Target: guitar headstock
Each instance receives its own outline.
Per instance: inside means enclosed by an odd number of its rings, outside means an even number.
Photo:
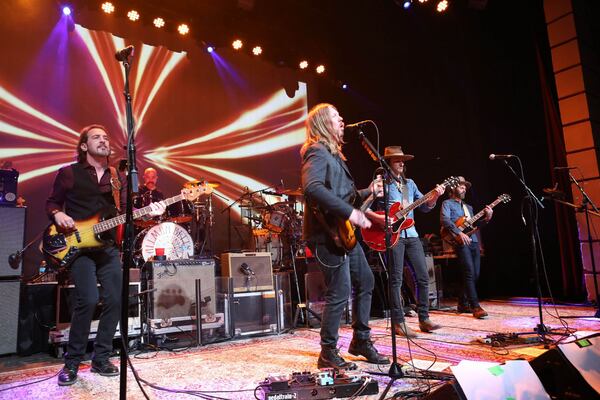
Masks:
[[[447,178],[446,178],[441,185],[442,186],[446,188],[454,188],[458,185],[460,181],[458,177],[452,176]]]
[[[511,201],[511,196],[505,193],[506,194],[500,194],[502,195],[498,196],[498,199],[504,203],[507,203]]]
[[[189,201],[193,201],[202,195],[207,194],[212,194],[213,188],[207,184],[201,184],[181,189],[181,193],[184,198]]]

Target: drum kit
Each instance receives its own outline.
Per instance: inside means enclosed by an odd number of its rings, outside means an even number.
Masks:
[[[220,185],[220,182],[212,181],[194,180],[187,182],[183,185],[184,189],[202,187],[206,195],[200,196],[193,201],[183,200],[168,206],[166,211],[163,215],[146,220],[135,220],[136,234],[134,242],[136,264],[140,266],[160,252],[164,254],[167,260],[173,259],[190,258],[195,255],[201,255],[205,252],[207,241],[211,239],[210,231],[214,223],[212,204],[212,190]],[[153,202],[162,200],[162,196],[157,196],[157,191],[147,191],[137,196],[133,201],[136,208],[144,207]]]

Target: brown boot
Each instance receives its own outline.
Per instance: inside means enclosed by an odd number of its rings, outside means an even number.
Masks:
[[[339,355],[339,351],[336,347],[322,346],[317,365],[319,369],[325,368],[344,369],[356,369],[356,364],[352,362],[347,362]]]
[[[479,306],[478,306],[474,308],[473,309],[473,316],[478,319],[481,319],[488,316],[488,314],[484,309]]]
[[[395,331],[396,334],[400,336],[411,338],[415,338],[417,337],[417,333],[408,326],[403,323],[396,323],[394,327]]]
[[[421,331],[424,332],[430,332],[441,328],[441,325],[437,324],[433,322],[428,318],[428,319],[421,321],[419,321],[419,326]]]

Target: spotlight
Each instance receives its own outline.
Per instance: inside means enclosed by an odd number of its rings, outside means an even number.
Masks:
[[[188,25],[184,24],[180,24],[177,29],[178,31],[181,35],[185,35],[189,33],[189,29]]]
[[[309,64],[308,65],[308,61],[304,60],[299,63],[299,68],[301,69],[305,69],[307,68]]]
[[[252,53],[257,56],[263,53],[261,52],[263,51],[261,47],[260,46],[256,46],[252,49]]]
[[[158,17],[153,20],[154,27],[160,28],[164,27],[165,23],[164,19],[159,17]]]
[[[412,3],[412,0],[406,0],[404,1],[403,2],[403,8],[405,9],[409,9]]]
[[[448,7],[448,2],[447,0],[443,0],[439,2],[438,1],[437,7],[437,11],[440,12],[440,13],[445,11]]]
[[[206,49],[208,53],[210,53],[214,52],[215,48],[212,46],[208,46]]]
[[[72,12],[71,8],[67,6],[64,6],[62,10],[63,14],[66,16],[70,16]]]
[[[105,2],[101,5],[101,9],[107,14],[110,14],[114,12],[115,8],[113,4],[109,2]]]
[[[322,65],[317,66],[316,68],[316,72],[319,74],[321,74],[325,72],[325,66],[321,64]]]
[[[131,21],[135,21],[139,20],[140,16],[138,12],[134,10],[130,10],[127,14],[127,16]]]
[[[418,2],[422,4],[427,2],[429,0],[417,0],[420,1]]]
[[[238,50],[242,48],[243,46],[243,42],[241,40],[237,39],[232,42],[232,47],[236,50]]]
[[[347,85],[349,84],[343,83],[342,82],[341,87],[343,90],[347,90],[349,86]]]

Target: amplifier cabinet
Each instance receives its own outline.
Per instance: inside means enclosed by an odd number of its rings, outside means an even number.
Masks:
[[[0,277],[20,277],[23,263],[22,260],[15,264],[16,270],[9,265],[9,256],[14,253],[23,248],[24,245],[27,207],[0,207]]]
[[[202,315],[212,315],[216,314],[215,269],[214,259],[206,258],[204,259],[187,259],[149,262],[144,265],[143,277],[145,282],[144,289],[148,291],[148,319],[153,320],[162,320],[167,322],[173,318],[190,317],[196,315],[196,280],[200,278],[201,309]]]
[[[231,278],[233,282],[233,292],[246,292],[269,291],[274,290],[272,265],[270,252],[245,252],[243,253],[223,253],[221,257],[221,268],[223,276]]]

